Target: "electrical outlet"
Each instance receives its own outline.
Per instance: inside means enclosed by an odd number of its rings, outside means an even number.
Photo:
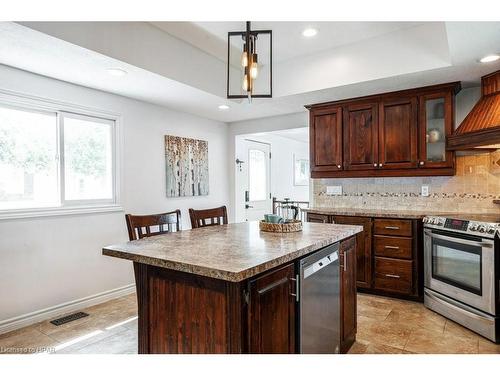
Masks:
[[[342,185],[336,185],[332,186],[327,186],[326,193],[328,195],[342,195]]]
[[[428,197],[429,195],[429,186],[427,185],[422,185],[421,188],[421,195],[424,197]]]

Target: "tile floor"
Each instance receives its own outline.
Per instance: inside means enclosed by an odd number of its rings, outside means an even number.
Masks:
[[[387,354],[391,353],[400,354],[413,354],[500,354],[500,345],[496,345],[492,342],[424,307],[422,303],[412,302],[389,298],[363,294],[358,294],[358,325],[357,340],[348,353],[355,354]]]
[[[0,336],[0,353],[63,353],[76,354],[80,353],[107,354],[116,354],[137,353],[137,306],[135,293],[81,310],[88,313],[89,316],[60,326],[56,326],[47,321],[35,324]]]
[[[425,308],[423,304],[376,296],[358,294],[358,329],[357,340],[349,352],[353,354],[456,353],[500,353],[500,347],[464,328]],[[123,297],[84,309],[90,316],[56,327],[47,320],[0,336],[0,353],[53,353],[124,354],[137,353],[137,309],[135,293]]]

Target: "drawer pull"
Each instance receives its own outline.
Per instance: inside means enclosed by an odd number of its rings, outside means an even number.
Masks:
[[[395,230],[399,230],[401,228],[398,226],[385,226],[385,229]]]
[[[402,276],[391,274],[385,274],[386,278],[387,277],[398,279]]]
[[[385,245],[387,246],[383,246],[387,249],[394,249],[396,250],[401,248],[399,246],[395,246]]]

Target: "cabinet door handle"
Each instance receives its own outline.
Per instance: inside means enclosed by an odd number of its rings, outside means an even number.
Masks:
[[[399,246],[395,246],[385,245],[387,246],[383,246],[387,249],[400,249],[400,248]]]
[[[338,167],[336,168],[341,169],[341,165],[340,164],[336,166]]]
[[[349,250],[345,251],[344,250],[343,262],[343,266],[344,272],[347,272],[347,253]]]
[[[419,165],[423,165],[426,163],[424,161],[420,161],[419,164]]]
[[[385,226],[385,229],[395,230],[399,230],[401,228],[398,226]]]
[[[379,164],[375,163],[373,165],[374,167],[378,167],[376,166]]]
[[[385,274],[386,277],[399,279],[401,276],[393,274]]]
[[[290,295],[294,297],[297,302],[299,302],[299,275],[295,275],[297,276],[294,278],[290,278],[291,281],[295,281],[295,293],[291,293]]]
[[[381,163],[379,163],[378,166],[381,167],[384,165]]]

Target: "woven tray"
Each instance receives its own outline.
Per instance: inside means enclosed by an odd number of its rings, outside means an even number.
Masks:
[[[259,227],[261,231],[268,232],[274,232],[283,233],[298,232],[302,230],[302,221],[298,220],[294,220],[291,222],[280,224],[270,223],[263,221],[259,221]]]

